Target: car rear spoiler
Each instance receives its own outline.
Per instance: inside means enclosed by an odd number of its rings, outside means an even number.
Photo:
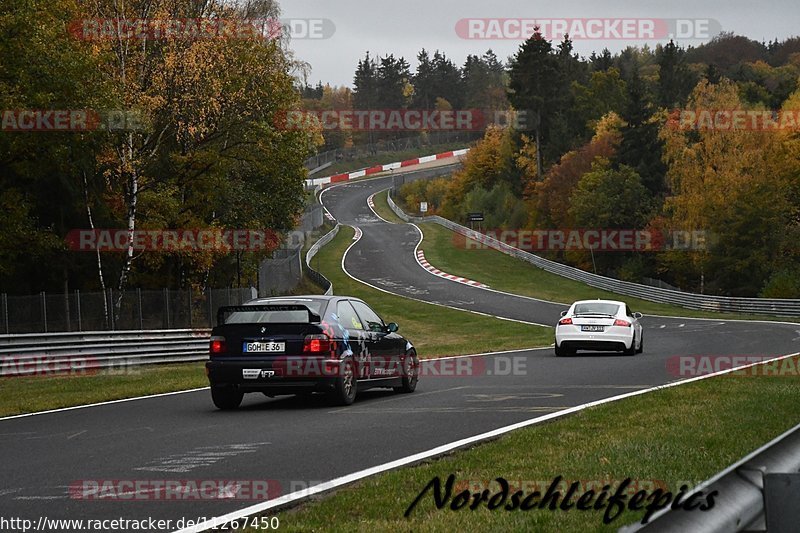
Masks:
[[[281,311],[306,311],[308,314],[308,323],[320,323],[321,319],[319,315],[315,314],[311,309],[304,305],[292,304],[294,305],[284,305],[274,304],[272,305],[252,305],[230,306],[219,307],[217,314],[217,325],[220,326],[225,324],[226,315],[231,313],[238,312]]]

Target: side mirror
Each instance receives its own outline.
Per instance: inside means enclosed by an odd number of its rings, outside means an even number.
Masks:
[[[643,314],[639,312],[634,312],[633,314],[633,318],[638,319],[639,319],[643,318]]]
[[[400,326],[396,323],[393,322],[388,324],[386,328],[389,333],[393,333],[398,331]]]
[[[567,310],[560,312],[560,316],[563,317],[568,313],[568,310]]]

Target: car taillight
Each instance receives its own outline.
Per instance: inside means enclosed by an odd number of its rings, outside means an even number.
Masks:
[[[326,334],[315,334],[313,335],[307,335],[304,340],[304,347],[303,351],[306,353],[325,353],[330,351],[331,347],[331,340]]]
[[[210,338],[210,354],[214,355],[217,354],[222,354],[226,352],[226,346],[225,337],[215,336]]]
[[[631,323],[627,321],[619,319],[615,319],[614,326],[626,327],[630,327]]]
[[[573,323],[572,318],[563,318],[559,321],[559,325],[572,325]]]

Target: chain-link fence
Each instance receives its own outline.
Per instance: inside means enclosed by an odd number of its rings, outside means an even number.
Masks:
[[[76,291],[64,294],[52,294],[43,292],[37,295],[19,296],[0,294],[0,329],[7,334],[51,332],[201,328],[212,327],[218,307],[229,305],[239,305],[256,297],[258,292],[253,288],[227,288],[223,289],[208,289],[203,292],[190,290],[147,290],[135,289],[123,291],[120,300],[120,292],[112,289],[94,292]]]
[[[259,270],[259,296],[263,297],[284,295],[292,291],[299,283],[303,276],[301,257],[302,244],[297,244],[276,250],[271,258],[262,261]]]

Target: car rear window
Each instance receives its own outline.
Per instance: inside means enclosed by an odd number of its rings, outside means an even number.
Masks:
[[[241,324],[264,323],[308,323],[308,312],[301,310],[288,310],[286,311],[267,311],[237,312],[231,313],[225,321],[226,324],[238,323]],[[324,302],[319,300],[271,300],[267,301],[260,301],[257,305],[302,305],[309,308],[315,314],[320,315],[322,307]]]
[[[574,315],[587,314],[597,314],[616,315],[621,307],[617,304],[598,302],[591,302],[589,303],[585,303],[577,304],[573,313]]]

